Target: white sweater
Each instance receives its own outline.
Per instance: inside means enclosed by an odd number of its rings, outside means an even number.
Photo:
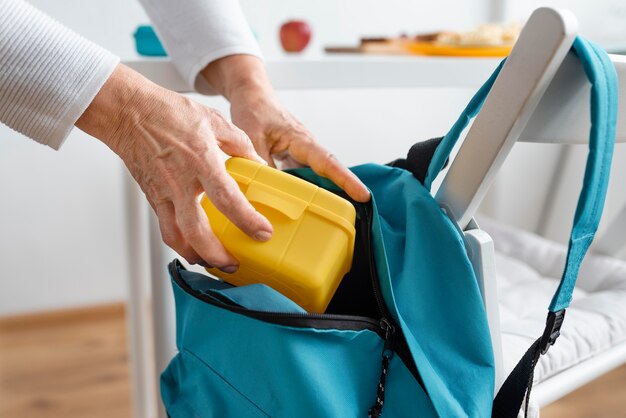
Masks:
[[[0,121],[17,131],[41,143],[58,149],[119,62],[119,58],[61,25],[22,0],[0,0]],[[141,0],[170,56],[183,77],[200,92],[210,92],[210,87],[198,73],[209,63],[224,56],[242,53],[260,56],[260,52],[237,2],[233,0],[187,0],[182,8],[179,2],[168,0]]]

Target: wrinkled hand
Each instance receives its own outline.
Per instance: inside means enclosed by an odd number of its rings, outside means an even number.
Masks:
[[[274,95],[262,92],[255,94],[244,90],[230,95],[232,121],[247,133],[254,145],[256,150],[269,164],[274,166],[277,161],[282,169],[309,166],[318,174],[330,179],[345,191],[349,196],[358,201],[364,202],[370,200],[369,191],[354,174],[340,163],[333,155],[317,142],[309,131],[277,101]]]
[[[244,232],[260,241],[268,240],[272,233],[272,226],[244,197],[233,178],[227,174],[220,152],[263,162],[244,132],[229,122],[217,111],[192,101],[185,97],[154,85],[128,68],[120,65],[77,123],[78,127],[103,141],[120,156],[143,191],[158,217],[163,240],[189,262],[214,266],[232,274],[237,268],[237,262],[225,249],[213,233],[197,198],[204,191],[216,207]]]
[[[258,58],[247,55],[233,55],[212,62],[202,72],[207,81],[231,102],[231,120],[248,135],[254,144],[256,151],[272,166],[279,161],[281,168],[309,166],[318,174],[328,178],[344,190],[355,200],[363,202],[370,200],[369,191],[355,175],[345,167],[329,152],[314,139],[313,135],[280,104],[272,88],[262,63]]]

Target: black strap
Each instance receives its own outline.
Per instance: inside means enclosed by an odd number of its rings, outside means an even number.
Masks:
[[[494,400],[492,412],[492,418],[516,418],[521,407],[524,397],[529,398],[532,387],[532,382],[534,375],[534,370],[540,355],[539,345],[541,339],[537,339],[527,351],[506,380]],[[525,412],[527,415],[528,407],[528,402],[527,400]]]
[[[503,384],[494,400],[492,412],[492,418],[516,418],[518,414],[524,399],[526,396],[525,417],[528,413],[528,402],[532,388],[534,375],[534,370],[541,355],[546,353],[550,347],[554,344],[559,335],[565,314],[565,309],[557,312],[549,312],[546,322],[546,326],[544,330],[543,335],[534,342],[521,359]]]
[[[423,184],[425,179],[430,162],[435,152],[443,137],[439,137],[415,143],[410,149],[406,159],[402,158],[393,161],[387,165],[408,170]]]

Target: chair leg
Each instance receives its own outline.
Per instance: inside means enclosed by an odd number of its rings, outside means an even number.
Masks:
[[[470,256],[470,260],[474,269],[482,296],[487,316],[494,355],[495,369],[495,392],[496,394],[504,381],[503,359],[497,289],[495,262],[495,250],[493,242],[490,236],[485,232],[479,229],[473,219],[464,233],[465,240]]]
[[[149,234],[148,213],[146,204],[141,191],[130,175],[126,173],[125,180],[126,210],[129,274],[127,312],[127,327],[129,346],[129,362],[132,394],[133,417],[138,418],[152,418],[156,417],[157,400],[156,395],[156,376],[154,366],[153,328],[152,326],[150,293],[150,254],[147,242]]]
[[[152,328],[153,355],[152,364],[155,375],[154,384],[154,392],[157,396],[156,402],[158,418],[167,418],[167,414],[160,399],[160,393],[158,376],[167,366],[176,353],[175,336],[175,307],[170,279],[167,270],[168,263],[177,255],[162,242],[157,218],[150,212],[149,228],[150,258],[151,273],[150,277],[152,300],[151,320]]]

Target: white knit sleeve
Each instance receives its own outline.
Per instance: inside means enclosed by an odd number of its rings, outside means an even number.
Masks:
[[[117,57],[61,25],[40,11],[21,0],[0,0],[0,121],[17,131],[41,143],[58,149],[70,132],[75,124],[112,72],[119,61]]]
[[[158,35],[174,64],[189,86],[201,93],[209,94],[213,91],[204,78],[198,73],[211,62],[223,57],[236,54],[247,54],[261,57],[261,52],[237,0],[187,0],[183,2],[168,0],[140,0],[152,22]]]

